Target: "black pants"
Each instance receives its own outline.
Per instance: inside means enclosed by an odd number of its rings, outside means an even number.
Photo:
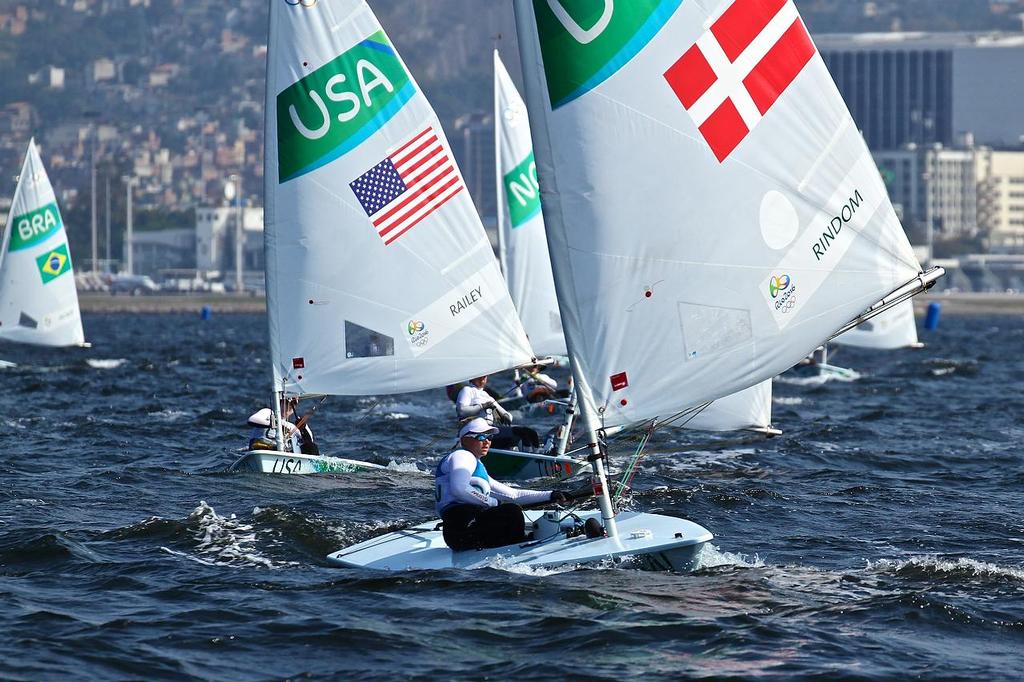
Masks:
[[[444,540],[451,549],[456,551],[500,547],[525,541],[525,521],[522,508],[515,504],[502,504],[496,507],[487,508],[474,505],[456,505],[446,510],[442,516]]]
[[[495,435],[492,441],[492,446],[501,449],[512,449],[517,446],[524,446],[530,448],[535,448],[539,447],[540,443],[539,437],[536,431],[528,427],[520,426],[499,426],[499,433]]]

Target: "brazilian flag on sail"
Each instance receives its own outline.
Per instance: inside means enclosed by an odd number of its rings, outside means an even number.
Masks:
[[[36,258],[37,265],[41,276],[43,284],[47,284],[57,278],[71,270],[71,261],[66,243],[65,243],[42,255]]]

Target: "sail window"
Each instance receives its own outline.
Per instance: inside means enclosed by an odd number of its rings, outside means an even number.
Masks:
[[[747,343],[752,339],[752,325],[749,311],[744,309],[735,309],[682,302],[678,303],[685,355],[685,359],[690,360],[722,353],[728,350]]]
[[[26,314],[27,313],[21,312],[19,320],[19,326],[31,329],[35,329],[38,328],[38,321]]]
[[[390,356],[394,356],[394,338],[345,320],[345,345],[347,358],[362,358]]]

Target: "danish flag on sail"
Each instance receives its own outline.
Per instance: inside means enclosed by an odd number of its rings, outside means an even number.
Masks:
[[[723,162],[754,128],[817,52],[792,0],[736,0],[712,25],[664,74],[666,80],[706,140],[719,162]]]

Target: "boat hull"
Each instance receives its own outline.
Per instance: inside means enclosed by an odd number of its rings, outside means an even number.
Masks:
[[[491,448],[488,454],[486,463],[489,474],[502,481],[518,481],[539,478],[556,478],[563,481],[589,468],[587,463],[564,456],[553,456],[527,452]]]
[[[551,533],[543,511],[526,511],[527,522],[535,525],[535,534],[548,534],[532,542],[492,549],[453,552],[445,543],[436,520],[407,529],[390,533],[331,554],[326,558],[332,565],[383,570],[409,570],[525,566],[534,567],[578,566],[634,558],[641,568],[686,572],[696,569],[701,548],[714,537],[708,530],[688,520],[654,514],[623,512],[616,517],[619,533],[617,538],[588,538],[582,535],[570,538],[561,533]],[[576,513],[582,521],[592,517],[600,520],[600,511]]]
[[[346,474],[385,469],[383,466],[363,461],[321,455],[316,456],[269,450],[253,450],[247,452],[231,465],[228,471],[245,471],[257,473],[296,475],[329,474]]]

